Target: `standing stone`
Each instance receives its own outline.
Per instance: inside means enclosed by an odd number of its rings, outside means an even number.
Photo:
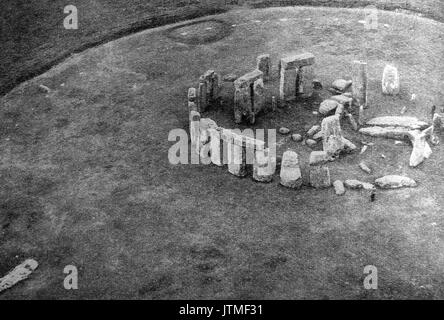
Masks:
[[[339,180],[335,180],[333,184],[335,191],[336,195],[341,195],[345,194],[345,188],[343,182]]]
[[[297,84],[299,88],[298,92],[298,96],[310,97],[313,94],[314,90],[312,83],[315,75],[314,74],[314,67],[312,66],[307,66],[303,67],[299,67],[298,72],[298,80],[297,78],[298,83]]]
[[[359,61],[353,61],[352,66],[352,95],[354,100],[358,106],[362,106],[367,107],[367,81],[368,83],[367,74],[367,63]]]
[[[191,101],[188,101],[188,108],[189,112],[194,111],[198,111],[198,108],[196,103]]]
[[[246,150],[243,144],[243,140],[241,136],[234,134],[229,141],[228,146],[228,169],[229,173],[239,177],[243,177],[247,175],[246,166]]]
[[[272,96],[272,111],[276,111],[277,109],[277,100],[275,96]]]
[[[196,102],[197,94],[196,89],[194,88],[189,88],[188,93],[188,101],[191,102]]]
[[[302,176],[299,164],[298,156],[296,152],[289,150],[284,153],[282,159],[280,175],[280,184],[286,187],[293,188],[300,188],[302,185]]]
[[[191,150],[195,152],[198,156],[200,153],[200,122],[201,118],[200,117],[200,113],[196,111],[191,111],[190,114],[190,130],[191,146]]]
[[[250,87],[245,85],[244,86],[235,88],[234,107],[234,113],[235,123],[237,123],[238,124],[242,122],[242,119],[244,115],[249,115],[253,113],[253,108],[251,96]]]
[[[264,81],[269,81],[271,76],[271,62],[270,55],[268,54],[264,54],[257,57],[257,69],[263,72]]]
[[[400,89],[400,85],[399,76],[397,68],[391,65],[386,65],[383,72],[382,83],[382,90],[384,94],[392,95],[396,95],[399,94]]]
[[[313,151],[310,153],[309,164],[310,166],[319,165],[327,163],[330,159],[326,151]]]
[[[295,69],[291,69],[287,70],[283,68],[281,68],[280,79],[280,88],[279,86],[280,100],[282,101],[286,101],[294,99],[296,96],[296,88],[297,70]]]
[[[432,150],[426,140],[427,136],[429,136],[433,128],[427,129],[421,132],[420,130],[409,131],[408,135],[413,145],[413,149],[409,160],[409,164],[411,167],[415,167],[422,163],[425,159],[429,158],[432,153]]]
[[[205,112],[208,106],[207,93],[207,82],[206,82],[204,77],[202,75],[199,80],[198,95],[198,111],[200,112]]]
[[[212,99],[213,95],[213,84],[212,86],[213,81],[213,77],[215,72],[214,70],[209,70],[204,73],[203,77],[206,83],[207,89],[207,99],[210,100]]]
[[[261,111],[264,110],[266,101],[264,84],[262,79],[259,79],[254,82],[253,87],[253,95],[254,93],[253,102],[253,109],[255,114],[256,114]]]
[[[219,128],[209,128],[208,130],[210,137],[210,152],[211,162],[216,165],[218,166],[222,166],[223,164],[223,145],[221,142],[221,132]]]
[[[359,106],[358,117],[358,123],[360,126],[364,125],[365,121],[366,123],[365,116],[364,106]]]
[[[321,124],[321,130],[323,138],[323,150],[327,152],[329,156],[336,156],[345,151],[355,150],[356,146],[350,141],[344,138],[341,130],[339,116],[335,115],[324,118]]]
[[[276,169],[276,159],[269,153],[269,149],[256,150],[255,157],[253,167],[253,179],[259,182],[271,182]]]
[[[220,76],[218,73],[214,72],[212,75],[211,82],[211,95],[210,99],[213,101],[215,101],[219,98],[220,90],[220,86],[221,82],[220,80]]]
[[[327,188],[331,186],[331,181],[330,177],[329,168],[326,166],[310,166],[310,174],[309,172],[310,184],[311,186],[317,189],[322,188]]]

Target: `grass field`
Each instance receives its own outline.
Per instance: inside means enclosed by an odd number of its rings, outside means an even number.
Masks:
[[[373,1],[361,0],[294,0],[290,1],[268,0],[258,1],[242,0],[134,0],[130,1],[118,0],[73,0],[68,2],[59,0],[1,0],[0,5],[0,95],[6,93],[18,84],[37,75],[42,73],[71,54],[140,30],[165,24],[210,14],[236,7],[240,4],[253,7],[283,5],[304,5],[351,6],[363,6],[374,3],[380,8],[391,10],[398,8],[406,8],[414,12],[419,12],[438,20],[444,21],[444,9],[442,1],[436,0],[429,1],[413,0],[377,0]],[[65,16],[62,9],[68,4],[75,5],[79,11],[79,30],[64,30],[63,25],[63,20]]]
[[[407,167],[411,146],[394,146],[393,141],[365,138],[377,144],[365,153],[346,156],[331,164],[332,179],[356,178],[368,181],[385,174],[405,174],[419,181],[418,188],[379,192],[374,203],[364,191],[349,191],[341,198],[332,189],[316,190],[306,187],[299,191],[282,188],[276,181],[266,185],[230,176],[225,168],[201,165],[170,165],[167,158],[169,130],[177,128],[188,129],[187,90],[205,70],[213,68],[222,74],[241,74],[254,68],[256,55],[265,52],[271,53],[275,69],[280,55],[295,50],[312,51],[316,56],[316,74],[325,85],[337,78],[350,76],[350,60],[365,57],[369,62],[371,116],[398,113],[405,105],[407,114],[428,120],[430,104],[442,105],[442,81],[443,25],[436,21],[390,12],[381,13],[382,28],[371,35],[362,32],[362,11],[351,9],[276,8],[252,10],[233,10],[215,17],[234,27],[218,42],[191,45],[168,38],[168,27],[147,31],[114,41],[74,56],[43,75],[18,87],[1,99],[0,164],[0,275],[26,258],[34,257],[41,265],[30,279],[1,295],[0,299],[21,298],[132,298],[155,299],[178,298],[308,298],[417,299],[444,298],[443,168],[444,156],[442,145],[433,148],[433,156],[417,169]],[[258,119],[257,127],[276,128],[284,125],[299,133],[321,120],[312,114],[320,101],[302,104],[298,103]],[[401,71],[402,90],[399,97],[383,97],[380,92],[381,72],[386,62],[394,62]],[[63,267],[70,263],[80,269],[79,291],[66,291],[63,287]],[[378,266],[379,289],[372,292],[362,287],[364,265]],[[228,108],[213,109],[206,113],[223,127],[232,127],[232,114]],[[286,139],[279,152],[289,146],[297,150],[305,167],[310,149]],[[345,135],[360,147],[362,138],[344,124]],[[374,174],[366,175],[356,166],[363,159],[374,169]],[[36,89],[39,83],[52,89],[47,95]],[[276,69],[269,90],[277,90]],[[413,92],[419,98],[409,101]]]

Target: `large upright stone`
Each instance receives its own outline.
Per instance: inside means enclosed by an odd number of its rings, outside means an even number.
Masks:
[[[253,109],[255,114],[265,109],[266,98],[264,84],[262,79],[259,79],[254,82],[253,87],[253,95],[254,93],[253,102]]]
[[[312,65],[308,65],[310,66],[300,67],[298,68],[297,79],[297,96],[309,97],[313,94],[314,90],[313,84],[312,84],[315,77],[314,68]]]
[[[359,61],[353,61],[352,66],[352,95],[354,100],[357,104],[359,106],[363,105],[366,109],[367,105],[367,88],[368,84],[367,71],[367,63]]]
[[[313,92],[312,82],[314,78],[314,74],[313,69],[308,67],[314,64],[314,55],[310,53],[304,53],[295,55],[288,56],[281,59],[279,64],[280,82],[280,99],[284,101],[293,99],[300,94],[309,95]]]
[[[413,145],[413,149],[410,157],[409,164],[412,167],[416,167],[426,159],[429,158],[432,153],[432,150],[426,140],[427,136],[431,134],[432,130],[425,130],[423,131],[415,130],[409,132],[409,137]]]
[[[296,87],[297,73],[297,69],[287,69],[281,68],[280,77],[280,84],[279,88],[280,100],[282,101],[286,101],[294,99],[296,96]]]
[[[233,135],[228,144],[228,169],[229,173],[239,177],[243,177],[247,175],[246,164],[246,150],[243,144],[242,137],[238,135]]]
[[[191,111],[190,114],[190,130],[191,146],[191,150],[196,153],[195,154],[199,155],[200,153],[200,119],[201,121],[200,113],[196,111]]]
[[[216,165],[218,166],[222,166],[223,164],[223,145],[221,142],[221,129],[219,128],[209,128],[208,130],[210,137],[210,152],[211,162]]]
[[[198,95],[198,104],[197,104],[199,113],[200,112],[203,112],[207,110],[208,104],[207,85],[207,83],[203,75],[199,78]]]
[[[386,65],[383,72],[382,81],[382,90],[384,94],[392,95],[396,95],[399,94],[400,90],[400,85],[399,76],[397,68],[391,65]]]
[[[331,181],[330,177],[329,168],[326,166],[318,165],[314,165],[316,166],[310,166],[310,170],[309,174],[310,184],[313,187],[317,189],[323,188],[327,188],[331,186]]]
[[[276,169],[276,159],[272,154],[271,156],[270,152],[268,148],[267,149],[257,150],[255,154],[254,162],[253,167],[253,179],[259,182],[271,182]]]
[[[268,54],[262,54],[257,57],[257,69],[263,72],[263,75],[264,81],[269,81],[271,76],[271,62],[270,55]]]
[[[342,131],[340,125],[340,120],[339,115],[335,115],[324,118],[321,124],[321,128],[323,139],[323,150],[326,151],[329,156],[336,156],[343,152],[351,151],[356,149],[356,146],[350,141],[346,139],[342,136]]]
[[[289,150],[284,153],[282,159],[280,175],[280,184],[286,187],[293,188],[298,188],[302,186],[302,176],[299,164],[298,156],[296,152]]]
[[[234,99],[234,119],[237,124],[241,123],[244,116],[248,116],[251,117],[254,113],[252,101],[250,85],[239,86],[239,87],[235,88]]]

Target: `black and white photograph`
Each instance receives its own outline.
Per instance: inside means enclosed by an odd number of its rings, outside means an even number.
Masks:
[[[444,300],[444,0],[0,0],[0,300],[144,300],[173,303],[161,305],[175,319],[258,319],[273,313],[270,301],[292,302],[311,300]]]

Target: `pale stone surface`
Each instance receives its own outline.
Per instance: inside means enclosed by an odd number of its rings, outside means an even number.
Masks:
[[[259,70],[256,69],[240,77],[234,82],[236,87],[242,87],[249,86],[259,79],[263,79],[263,72]]]
[[[36,270],[38,266],[38,262],[33,259],[28,259],[16,267],[6,275],[0,279],[0,292],[8,289],[12,287],[19,282],[26,279]]]
[[[331,112],[332,112],[337,108],[339,104],[337,101],[330,99],[326,99],[320,104],[319,111],[322,115],[326,115]]]
[[[398,127],[383,127],[375,126],[373,127],[368,127],[359,129],[360,133],[374,137],[381,137],[393,139],[403,139],[407,137],[408,137],[408,133],[410,130],[406,128]]]
[[[265,81],[268,81],[270,79],[271,73],[271,62],[270,55],[268,54],[262,54],[264,55],[259,55],[257,58],[257,69],[263,72],[263,77]]]
[[[333,182],[333,186],[335,190],[336,195],[344,195],[345,193],[345,189],[343,181],[337,180]]]
[[[194,111],[198,111],[198,108],[196,103],[191,101],[189,101],[188,104],[188,108],[189,112]]]
[[[290,129],[286,128],[287,127],[282,127],[279,129],[279,133],[283,135],[286,135],[290,133]]]
[[[196,111],[191,111],[190,114],[190,132],[191,144],[191,148],[196,154],[200,154],[200,113]]]
[[[216,165],[218,166],[222,166],[223,164],[223,145],[221,142],[221,131],[216,128],[209,128],[208,130],[210,137],[210,152],[211,162]]]
[[[338,102],[338,103],[343,105],[348,108],[351,108],[353,100],[353,98],[349,97],[344,94],[342,95],[335,95],[330,97],[329,99]]]
[[[353,179],[348,179],[344,181],[345,188],[346,187],[350,189],[362,189],[363,187],[363,185],[361,181]]]
[[[351,80],[337,79],[332,83],[332,87],[337,90],[342,91],[342,92],[345,91],[351,86],[352,82]]]
[[[348,140],[343,137],[340,125],[339,116],[335,115],[324,118],[321,124],[321,129],[323,137],[323,150],[327,152],[331,156],[336,156],[343,152],[351,151],[356,149],[356,146],[352,142]]]
[[[303,138],[301,134],[293,134],[292,136],[292,140],[296,142],[301,142]]]
[[[357,104],[359,106],[364,105],[362,106],[367,107],[367,88],[368,84],[367,73],[367,63],[360,61],[353,61],[352,66],[352,91],[353,99]]]
[[[331,186],[331,181],[330,177],[329,168],[325,166],[311,166],[310,168],[309,177],[310,181],[310,185],[315,188],[327,188]]]
[[[357,131],[358,129],[358,125],[352,114],[347,112],[346,115],[347,119],[348,119],[351,126],[352,126],[353,130]]]
[[[304,67],[300,67],[299,66],[297,75],[298,77],[297,82],[298,90],[297,94],[298,96],[309,97],[313,94],[314,90],[312,83],[315,75],[314,68],[314,66],[306,66]]]
[[[321,128],[321,126],[319,125],[315,125],[311,127],[307,132],[307,136],[311,137],[315,134],[319,132],[320,132]]]
[[[269,149],[260,150],[256,151],[255,156],[253,167],[253,179],[259,182],[271,182],[276,169],[276,158],[271,155]]]
[[[195,88],[189,88],[188,93],[188,101],[191,102],[196,102],[197,94],[197,92]]]
[[[264,110],[266,101],[265,91],[264,84],[262,79],[259,79],[254,82],[253,89],[254,96],[253,101],[253,109],[255,114],[256,114],[262,110]]]
[[[358,123],[361,127],[365,122],[366,121],[365,119],[365,115],[364,106],[359,106],[358,117]]]
[[[280,61],[280,69],[288,70],[291,69],[295,69],[301,67],[312,65],[315,63],[315,58],[313,54],[311,53],[301,53],[303,54],[299,54],[283,57]]]
[[[399,94],[400,90],[400,84],[399,75],[398,71],[396,67],[391,65],[386,65],[383,72],[382,83],[382,90],[384,94],[392,95],[396,95]]]
[[[359,166],[361,169],[362,170],[367,173],[369,174],[371,173],[371,169],[363,162],[361,162],[360,161]]]
[[[382,177],[375,180],[375,184],[379,187],[385,189],[393,189],[405,187],[416,187],[417,185],[416,181],[408,177],[396,175],[388,175],[383,177]]]
[[[338,105],[335,111],[335,115],[338,115],[341,119],[344,113],[345,113],[344,106],[343,104],[338,104]]]
[[[280,184],[287,187],[292,188],[298,188],[302,186],[302,176],[301,171],[299,165],[299,161],[297,153],[293,151],[289,150],[284,153],[282,159],[280,175]]]
[[[415,167],[422,163],[425,159],[429,158],[432,153],[432,150],[426,140],[427,136],[431,134],[431,130],[425,130],[422,132],[418,130],[409,132],[409,137],[413,145],[413,149],[410,157],[409,164],[411,167]]]
[[[280,84],[279,89],[280,99],[283,101],[294,99],[296,96],[296,87],[297,71],[296,69],[292,69],[288,70],[282,68],[281,70],[280,77]]]
[[[312,139],[316,141],[318,141],[322,139],[323,137],[322,129],[321,131],[317,133],[314,135],[313,135]]]
[[[407,128],[413,130],[421,130],[427,128],[429,124],[414,117],[406,116],[381,116],[383,117],[378,117],[371,119],[367,122],[367,125],[377,126],[384,127],[402,127]]]
[[[272,111],[276,111],[278,104],[277,105],[277,100],[275,96],[272,96],[272,108],[271,106]]]
[[[310,153],[309,164],[310,165],[315,165],[324,164],[331,160],[331,158],[327,153],[326,151],[313,151]]]

